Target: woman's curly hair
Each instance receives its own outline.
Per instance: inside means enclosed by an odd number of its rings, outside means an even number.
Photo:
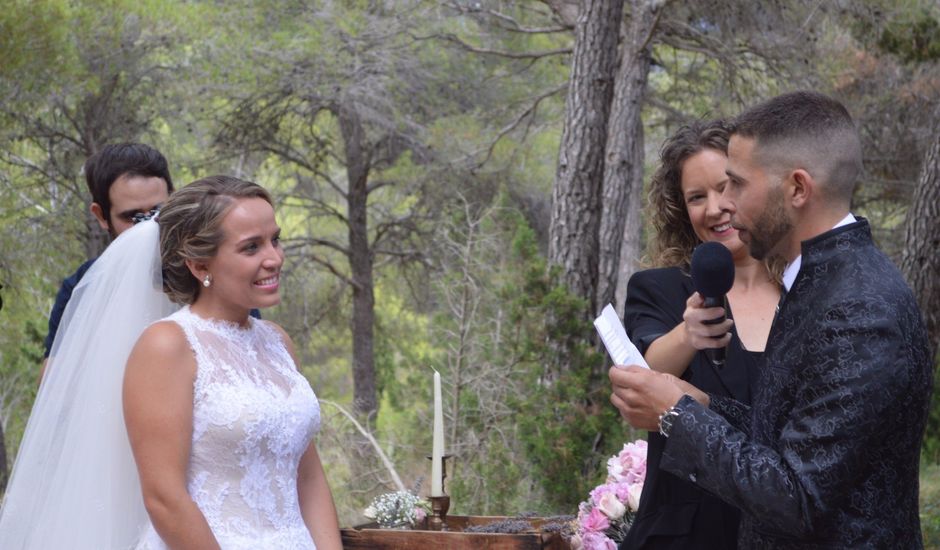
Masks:
[[[688,267],[693,249],[700,242],[691,224],[681,188],[682,167],[687,159],[704,150],[709,149],[727,154],[730,126],[722,120],[709,121],[695,121],[681,128],[663,144],[660,153],[661,164],[654,174],[649,186],[648,201],[651,207],[650,218],[654,231],[649,255],[654,265],[665,267]]]

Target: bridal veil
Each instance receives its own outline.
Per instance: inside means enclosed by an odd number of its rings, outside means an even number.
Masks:
[[[0,546],[6,550],[42,550],[64,548],[83,550],[122,549],[132,547],[147,521],[136,469],[124,425],[121,394],[125,363],[137,338],[148,325],[176,310],[162,291],[158,225],[154,220],[142,222],[119,236],[105,251],[77,285],[68,304],[51,351],[49,363],[23,437],[0,513]]]

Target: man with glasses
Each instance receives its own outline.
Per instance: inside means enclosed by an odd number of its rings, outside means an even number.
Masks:
[[[85,177],[92,199],[90,210],[102,229],[106,230],[113,239],[137,223],[147,220],[154,216],[173,190],[173,184],[169,172],[166,158],[155,148],[140,143],[121,143],[106,146],[87,160],[84,166]],[[50,314],[48,335],[45,340],[45,353],[40,378],[44,372],[62,315],[75,287],[97,258],[84,263],[70,276],[63,281]]]

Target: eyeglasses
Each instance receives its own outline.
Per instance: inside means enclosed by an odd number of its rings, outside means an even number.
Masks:
[[[151,219],[155,217],[159,213],[161,204],[152,209],[148,212],[139,212],[130,217],[130,222],[136,225],[137,224]]]

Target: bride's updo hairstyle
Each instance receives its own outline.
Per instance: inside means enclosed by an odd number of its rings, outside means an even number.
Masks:
[[[259,185],[229,176],[211,176],[196,181],[174,192],[166,202],[159,213],[160,244],[163,278],[163,289],[173,303],[192,304],[198,296],[202,286],[186,265],[186,260],[207,261],[216,255],[224,237],[221,225],[224,218],[239,198],[260,198],[273,205],[270,194]]]

